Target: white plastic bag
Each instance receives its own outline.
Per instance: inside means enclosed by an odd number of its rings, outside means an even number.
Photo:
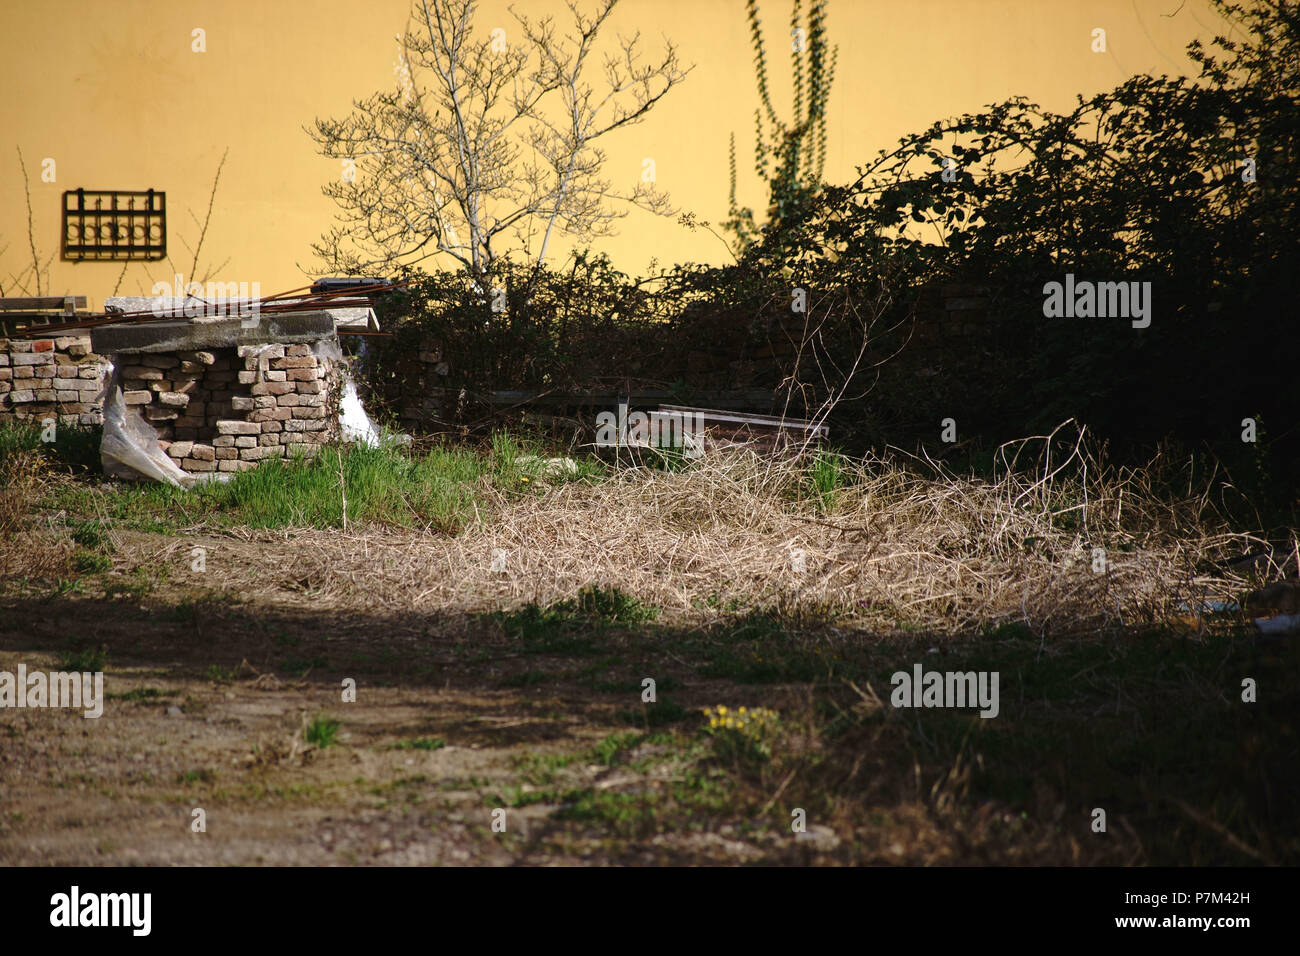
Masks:
[[[187,489],[193,482],[193,477],[178,467],[159,445],[157,434],[138,412],[131,409],[125,403],[119,380],[118,364],[115,359],[111,377],[103,395],[104,430],[101,445],[101,457],[106,474],[133,479],[143,477]]]

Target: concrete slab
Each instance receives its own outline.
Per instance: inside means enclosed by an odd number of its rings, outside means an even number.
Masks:
[[[278,343],[310,343],[335,337],[335,319],[326,311],[286,313],[265,313],[241,318],[227,316],[156,320],[100,326],[91,330],[92,350],[98,354],[159,353]]]
[[[150,313],[156,317],[174,317],[179,320],[209,317],[248,317],[258,300],[219,297],[208,300],[168,296],[113,296],[105,299],[105,310],[120,310],[126,313]],[[339,305],[320,309],[333,317],[336,328],[358,328],[378,331],[380,327],[375,313],[370,306],[347,306]],[[290,303],[298,300],[290,298],[280,301]]]

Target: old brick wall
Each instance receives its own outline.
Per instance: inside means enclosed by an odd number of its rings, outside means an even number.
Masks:
[[[0,418],[33,419],[40,422],[53,417],[61,424],[102,425],[102,404],[96,400],[102,390],[109,367],[108,359],[92,353],[90,335],[41,339],[0,339]]]
[[[153,426],[165,451],[185,472],[242,471],[266,459],[290,457],[296,448],[310,456],[337,433],[337,416],[330,413],[337,397],[338,370],[334,361],[316,356],[310,346],[274,344],[198,351],[121,355],[121,385],[126,404],[139,410]]]

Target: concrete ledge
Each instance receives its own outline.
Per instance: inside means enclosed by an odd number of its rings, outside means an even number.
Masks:
[[[335,337],[335,318],[327,311],[287,313],[266,313],[241,318],[237,316],[201,317],[190,319],[170,319],[100,326],[91,330],[92,349],[98,354],[153,353],[197,350],[278,343],[307,343]]]

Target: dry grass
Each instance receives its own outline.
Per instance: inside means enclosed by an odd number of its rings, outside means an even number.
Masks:
[[[1214,570],[1213,562],[1246,552],[1254,539],[1228,530],[1215,518],[1207,498],[1190,493],[1175,501],[1154,492],[1155,471],[1107,471],[1077,441],[1063,448],[1052,438],[1038,441],[1037,469],[1004,470],[995,481],[953,476],[882,458],[845,464],[834,489],[809,490],[807,461],[769,461],[747,454],[708,458],[678,472],[628,468],[595,483],[564,483],[520,500],[486,483],[475,489],[480,519],[455,538],[354,526],[348,531],[233,532],[263,544],[284,541],[283,562],[275,569],[231,567],[224,584],[255,599],[286,590],[309,593],[312,600],[339,607],[372,605],[378,594],[389,608],[476,612],[527,602],[549,603],[589,585],[616,586],[664,612],[664,620],[699,623],[733,608],[762,606],[834,617],[845,624],[957,631],[1015,621],[1043,637],[1169,621],[1182,601],[1236,597],[1254,582]],[[1106,571],[1094,571],[1094,548],[1105,549]],[[492,570],[494,553],[505,551],[505,572]]]
[[[45,461],[38,452],[19,451],[0,457],[0,580],[19,576],[40,579],[60,579],[70,572],[74,548],[71,542],[59,535],[42,532],[38,520],[30,515],[32,504],[48,477]]]

